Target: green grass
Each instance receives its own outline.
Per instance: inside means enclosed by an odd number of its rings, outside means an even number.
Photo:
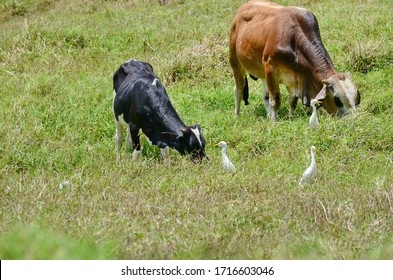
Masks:
[[[319,113],[321,127],[316,133],[309,130],[307,110],[299,105],[293,118],[289,118],[286,92],[277,123],[272,123],[265,117],[260,82],[250,81],[250,106],[243,106],[239,118],[234,117],[233,79],[227,57],[229,28],[234,14],[243,1],[173,0],[161,7],[155,0],[107,1],[1,0],[0,5],[0,188],[0,259],[348,259],[393,259],[393,91],[393,36],[391,25],[393,6],[391,1],[280,1],[284,4],[303,6],[312,10],[318,18],[324,43],[338,70],[351,72],[362,96],[358,114],[339,120]],[[196,165],[171,150],[171,166],[161,163],[158,150],[143,143],[143,160],[133,162],[125,157],[120,164],[116,165],[115,130],[112,109],[112,75],[121,64],[130,58],[148,61],[163,82],[176,109],[187,124],[200,123],[207,142],[208,164]],[[312,144],[317,147],[318,177],[314,184],[302,187],[297,186],[302,173],[309,164],[309,148]],[[222,140],[229,142],[228,154],[238,170],[234,175],[221,171],[220,150],[212,145]]]

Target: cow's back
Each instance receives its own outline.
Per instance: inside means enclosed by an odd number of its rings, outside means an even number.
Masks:
[[[115,73],[113,77],[113,83],[114,91],[118,93],[120,86],[126,78],[132,76],[137,73],[142,71],[145,72],[149,73],[153,73],[153,69],[151,65],[149,63],[136,60],[132,59],[122,64]]]
[[[319,29],[317,21],[314,15],[309,11],[305,9],[296,7],[286,7],[270,2],[250,1],[239,8],[231,28],[230,45],[230,58],[232,64],[241,63],[244,68],[255,77],[264,78],[263,60],[268,57],[277,59],[274,63],[280,63],[289,68],[296,65],[302,67],[298,64],[303,62],[296,57],[304,54],[302,47],[308,48],[310,44],[318,44],[318,46],[312,46],[321,49],[325,52],[325,50],[320,39]]]

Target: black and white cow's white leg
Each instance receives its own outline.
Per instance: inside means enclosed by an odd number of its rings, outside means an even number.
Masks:
[[[166,165],[170,165],[169,151],[169,147],[167,146],[165,147],[160,149],[160,152],[164,162]]]
[[[127,134],[126,141],[127,149],[129,149],[128,152],[132,147],[132,142],[130,130],[131,129],[127,128]]]
[[[117,156],[117,161],[120,161],[121,157],[121,149],[123,144],[124,138],[124,125],[119,121],[115,120],[116,128],[116,134],[115,139],[116,137]]]
[[[141,149],[139,132],[140,128],[135,125],[131,123],[129,125],[129,132],[131,136],[133,147],[134,151],[133,149],[132,159],[134,160],[137,160],[141,155]]]
[[[122,123],[122,119],[119,118],[115,116],[116,133],[115,137],[116,141],[117,155],[117,162],[119,162],[121,158],[121,149],[123,144],[124,136],[123,137],[124,129],[124,124]],[[116,92],[114,89],[113,94],[113,103],[115,102]]]

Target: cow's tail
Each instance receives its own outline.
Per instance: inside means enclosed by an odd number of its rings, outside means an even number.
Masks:
[[[258,81],[258,78],[250,74],[249,74],[252,79],[256,81],[257,79]]]
[[[245,77],[245,85],[243,89],[243,99],[245,103],[245,105],[248,105],[249,104],[248,100],[249,96],[249,92],[248,81],[247,77]]]

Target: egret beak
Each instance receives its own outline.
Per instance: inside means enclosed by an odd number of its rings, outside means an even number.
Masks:
[[[219,145],[219,143],[213,145],[216,147],[220,146]]]
[[[314,103],[317,109],[319,108],[322,103],[323,105],[323,101],[314,99],[311,100],[316,102]]]

